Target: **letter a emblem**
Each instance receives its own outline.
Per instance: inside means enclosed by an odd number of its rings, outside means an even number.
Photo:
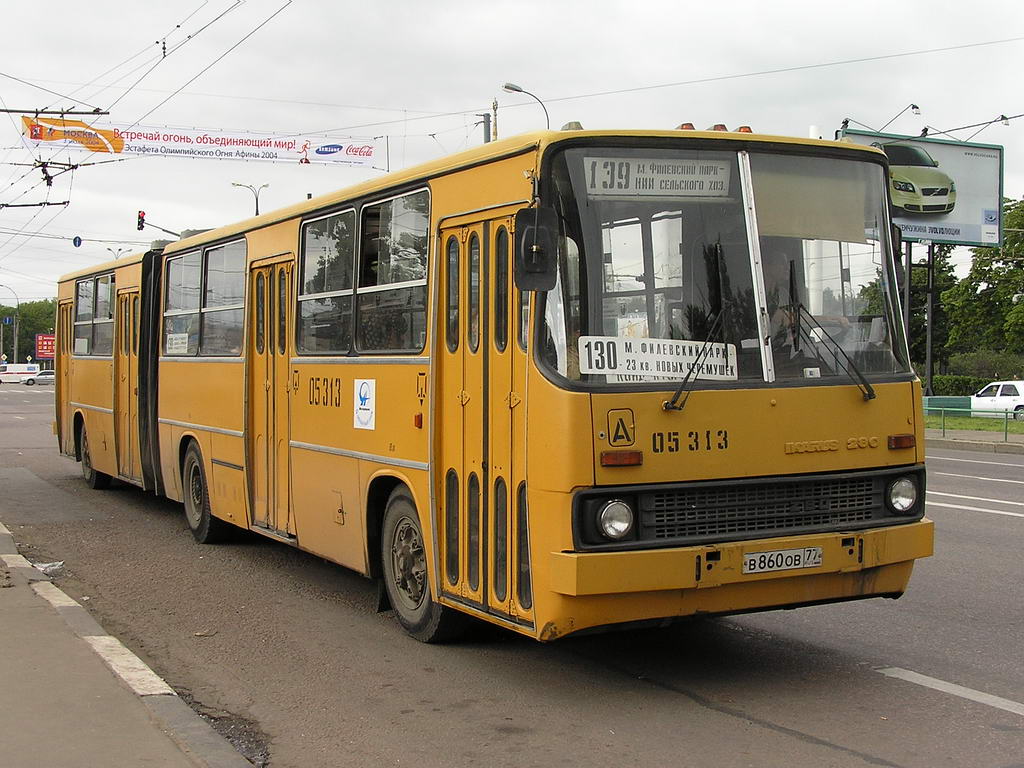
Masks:
[[[608,426],[609,444],[614,447],[621,447],[633,445],[635,438],[634,416],[630,409],[620,409],[608,412]]]

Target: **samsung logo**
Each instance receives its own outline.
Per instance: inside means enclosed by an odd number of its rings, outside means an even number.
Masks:
[[[315,151],[317,154],[324,155],[330,155],[344,150],[346,145],[334,144],[328,144],[317,147]]]

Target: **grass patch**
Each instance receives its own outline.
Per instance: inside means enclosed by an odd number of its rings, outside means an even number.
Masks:
[[[925,411],[925,424],[926,428],[942,429],[944,423],[946,431],[955,430],[969,430],[1002,433],[1007,430],[1010,434],[1024,434],[1024,421],[1017,421],[1010,417],[1008,426],[1003,418],[993,418],[971,417],[960,412],[946,411],[944,417],[940,410]]]

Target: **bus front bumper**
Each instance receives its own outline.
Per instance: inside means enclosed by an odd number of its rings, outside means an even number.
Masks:
[[[552,591],[563,595],[576,597],[708,588],[832,574],[850,574],[878,567],[910,562],[933,554],[933,523],[926,518],[918,522],[889,527],[847,532],[835,532],[687,547],[609,552],[552,552],[550,558]],[[743,573],[744,555],[799,549],[821,547],[821,564],[813,567],[750,573]]]

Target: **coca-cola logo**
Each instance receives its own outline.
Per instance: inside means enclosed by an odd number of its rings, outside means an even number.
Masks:
[[[364,145],[360,146],[350,145],[345,150],[345,155],[364,157],[372,157],[373,153],[373,145]]]

